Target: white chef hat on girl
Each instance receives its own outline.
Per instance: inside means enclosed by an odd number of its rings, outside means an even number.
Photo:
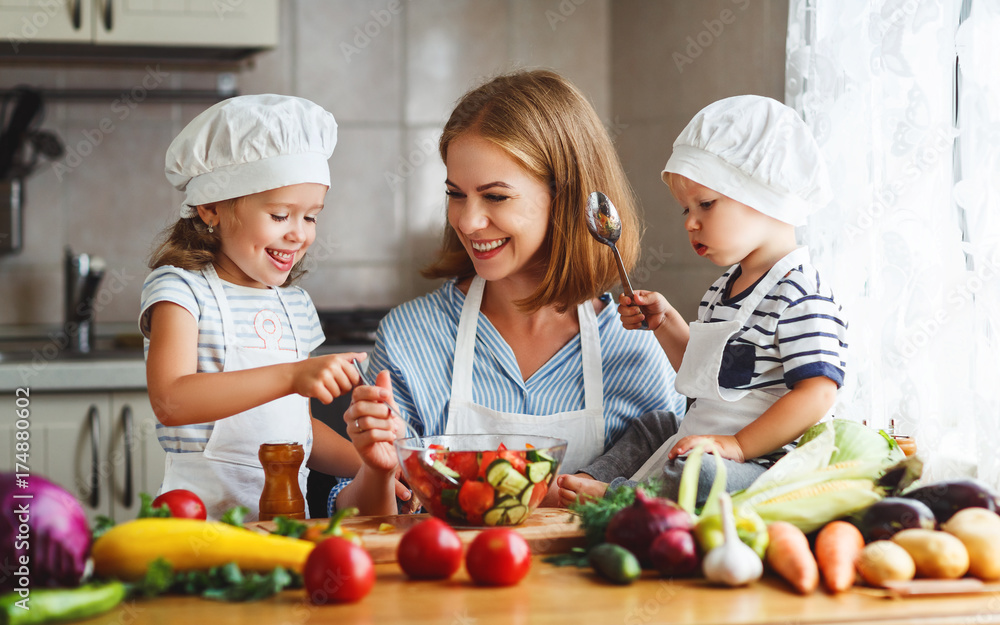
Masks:
[[[233,97],[213,105],[190,122],[171,143],[166,154],[165,171],[168,181],[186,195],[180,210],[182,219],[197,216],[196,206],[301,183],[317,183],[330,186],[329,160],[337,141],[337,125],[333,115],[311,101],[296,97],[270,94]]]
[[[709,105],[696,114],[674,142],[673,151],[661,175],[665,183],[669,172],[678,174],[783,222],[798,226],[804,224],[808,215],[828,204],[832,197],[826,166],[818,145],[807,125],[793,109],[771,98],[744,94],[720,100]]]

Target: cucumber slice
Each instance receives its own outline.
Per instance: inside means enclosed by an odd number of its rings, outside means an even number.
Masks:
[[[494,507],[486,512],[483,517],[483,522],[489,526],[496,526],[505,525],[504,521],[506,516],[506,508],[498,508]]]
[[[526,472],[529,480],[534,483],[542,482],[547,480],[552,470],[553,463],[548,461],[537,461],[528,463]]]
[[[527,506],[529,505],[534,488],[535,484],[530,484],[520,493],[519,498],[520,504]]]
[[[509,508],[520,504],[519,499],[516,497],[508,495],[504,495],[499,497],[495,503],[493,508]]]
[[[523,505],[519,505],[514,507],[507,509],[505,521],[506,519],[508,525],[516,525],[522,523],[528,516],[528,507]]]
[[[518,472],[507,460],[501,459],[496,459],[488,467],[486,473],[487,482],[496,488],[499,492],[510,495],[519,495],[529,483],[528,479]]]
[[[441,492],[441,504],[449,508],[458,507],[458,489],[443,489]]]
[[[456,481],[460,478],[460,474],[449,467],[440,460],[435,460],[432,466],[432,468],[441,474]]]
[[[530,462],[539,462],[541,461],[554,463],[555,459],[544,451],[531,449],[527,451],[526,459]]]

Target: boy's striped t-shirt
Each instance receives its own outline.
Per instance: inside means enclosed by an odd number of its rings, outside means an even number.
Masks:
[[[295,323],[295,336],[308,354],[322,344],[325,338],[316,309],[308,293],[300,287],[281,287],[282,299],[287,307],[287,314],[274,289],[260,289],[235,285],[222,280],[223,290],[232,314],[237,344],[248,347],[268,347],[289,350],[296,349],[289,323]],[[202,274],[170,266],[154,269],[146,279],[141,295],[140,330],[145,338],[144,347],[148,355],[151,306],[159,302],[171,302],[184,308],[192,314],[198,325],[198,372],[218,372],[223,370],[226,346],[224,340],[221,312],[207,279]],[[182,453],[203,451],[213,430],[213,423],[168,427],[157,422],[157,437],[165,451]],[[267,318],[269,336],[278,336],[275,345],[265,345],[258,329],[262,316]],[[277,324],[277,334],[270,324]]]
[[[734,389],[768,389],[784,391],[803,379],[822,376],[833,380],[839,387],[843,384],[847,350],[847,322],[828,285],[822,282],[817,270],[811,264],[802,264],[789,271],[767,295],[737,335],[728,341],[719,375],[720,387]],[[725,290],[741,273],[736,265],[720,277],[709,289],[699,306],[699,320],[708,322],[729,321],[735,318],[743,300],[753,289],[753,285],[737,295],[728,295]],[[721,288],[724,294],[712,307],[708,303]]]

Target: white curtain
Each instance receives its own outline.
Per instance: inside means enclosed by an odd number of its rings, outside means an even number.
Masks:
[[[914,436],[929,481],[973,475],[1000,488],[1000,235],[1000,0],[790,0],[786,74],[786,103],[798,110],[812,127],[827,159],[837,199],[798,233],[824,275],[831,283],[850,320],[849,373],[837,409],[837,415]]]

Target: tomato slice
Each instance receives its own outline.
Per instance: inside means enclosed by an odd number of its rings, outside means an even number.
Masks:
[[[477,460],[477,452],[471,451],[457,451],[448,453],[445,462],[447,466],[460,475],[460,481],[474,480],[479,472],[479,464]]]
[[[548,485],[546,482],[539,482],[534,485],[529,502],[529,506],[532,510],[539,505],[547,493]]]
[[[523,475],[525,474],[526,468],[526,452],[518,451],[513,451],[505,449],[501,450],[498,449],[498,456],[510,462],[513,468]]]
[[[462,486],[459,492],[458,499],[459,507],[465,512],[470,521],[473,517],[480,517],[493,506],[495,494],[494,488],[490,485],[484,482],[474,481],[467,481]]]
[[[480,478],[485,480],[487,469],[492,462],[498,458],[498,452],[492,451],[484,451],[481,455],[481,459],[479,463],[479,467],[477,475]]]

